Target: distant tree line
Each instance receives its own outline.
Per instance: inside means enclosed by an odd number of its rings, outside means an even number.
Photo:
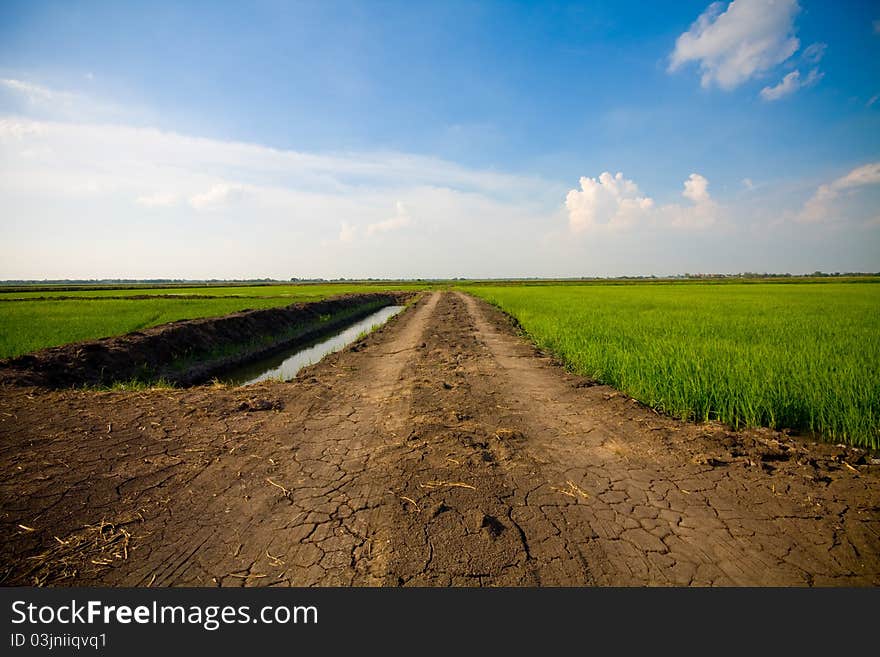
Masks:
[[[483,280],[488,281],[570,281],[704,279],[757,279],[859,277],[879,277],[880,272],[829,272],[815,271],[809,274],[801,274],[760,272],[722,273],[686,273],[663,276],[651,275],[636,275],[609,277],[590,276],[578,277],[503,277],[480,279],[474,279],[469,277],[389,279],[375,278],[308,278],[292,277],[286,280],[270,278],[238,279],[180,279],[164,278],[142,279],[20,279],[1,280],[0,284],[9,286],[46,285],[64,286],[87,285],[101,286],[150,285],[189,286],[202,285],[266,285],[290,283],[378,282],[393,280],[418,282]]]

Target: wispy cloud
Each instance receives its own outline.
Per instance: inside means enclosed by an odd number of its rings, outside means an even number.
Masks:
[[[55,122],[10,117],[0,120],[0,143],[10,157],[49,148],[55,157],[31,158],[13,173],[29,187],[50,188],[58,176],[74,179],[85,175],[111,182],[114,189],[130,189],[133,199],[172,194],[188,198],[192,207],[199,209],[224,203],[247,191],[258,195],[267,188],[294,189],[315,193],[338,194],[352,192],[363,193],[385,188],[440,187],[502,199],[525,200],[544,195],[555,185],[539,178],[469,168],[441,159],[395,152],[372,152],[325,154],[275,149],[255,144],[197,138],[154,129],[119,125]]]
[[[156,192],[148,194],[142,195],[135,198],[135,203],[144,207],[170,207],[176,204],[179,200],[178,195],[171,193]]]
[[[123,112],[119,106],[112,103],[97,99],[80,92],[56,89],[30,81],[14,78],[2,78],[0,82],[0,91],[4,91],[11,97],[19,102],[21,110],[30,115],[36,114],[44,118],[69,120],[73,119],[104,120],[121,116]]]
[[[802,59],[811,64],[818,64],[822,59],[827,49],[827,44],[822,42],[816,42],[805,48],[802,54]]]
[[[21,95],[31,104],[48,103],[54,103],[71,104],[77,97],[76,95],[68,92],[55,91],[40,85],[16,79],[0,79],[0,85],[11,91]]]
[[[405,206],[402,202],[398,201],[394,204],[396,209],[395,215],[387,219],[366,225],[366,233],[368,236],[398,229],[411,225],[411,218]]]
[[[714,2],[701,14],[688,31],[679,36],[670,58],[669,70],[674,71],[690,62],[698,63],[701,73],[701,85],[706,88],[716,85],[722,89],[730,90],[786,61],[798,50],[800,43],[795,34],[794,19],[800,9],[796,0],[777,0],[771,3],[760,0],[737,0],[726,6],[721,2]]]
[[[775,101],[791,95],[800,89],[811,87],[821,80],[824,75],[816,69],[812,69],[805,79],[801,79],[800,72],[796,70],[789,73],[775,86],[767,86],[763,88],[760,93],[761,98],[767,101]]]
[[[246,186],[237,184],[220,183],[212,186],[211,188],[204,192],[192,195],[189,200],[190,205],[197,210],[206,210],[222,208],[242,197],[246,192]]]
[[[324,154],[275,149],[255,144],[206,139],[153,129],[111,124],[71,123],[8,117],[0,119],[0,198],[4,203],[6,245],[0,244],[0,277],[45,276],[126,274],[153,277],[158,270],[174,276],[249,275],[267,271],[275,275],[457,275],[462,271],[490,273],[482,246],[504,233],[512,243],[536,239],[556,214],[565,186],[535,177],[471,168],[441,159],[394,152]],[[105,235],[105,245],[118,237],[118,248],[106,248],[100,260],[83,261],[70,233],[75,225],[75,235]],[[17,257],[36,234],[51,234],[41,251],[42,257],[25,261]],[[346,244],[361,238],[374,244],[352,257]],[[24,232],[10,233],[11,218]]]
[[[342,223],[338,238],[340,242],[346,243],[350,243],[362,236],[368,237],[397,230],[411,225],[412,221],[405,204],[400,201],[395,201],[395,214],[388,218],[378,221],[366,224],[362,229],[346,221]]]
[[[839,220],[840,214],[835,202],[841,194],[847,191],[880,184],[880,162],[873,162],[856,168],[829,183],[820,185],[812,196],[805,204],[797,219],[801,222],[807,223],[828,222]]]
[[[345,243],[349,243],[355,240],[356,235],[356,231],[354,227],[347,222],[343,222],[340,229],[339,236],[339,241]]]

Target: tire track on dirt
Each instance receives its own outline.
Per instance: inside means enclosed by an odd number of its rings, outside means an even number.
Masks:
[[[573,500],[560,495],[542,507],[531,503],[529,497],[549,484],[536,475],[537,465],[516,446],[516,434],[499,423],[494,392],[480,380],[488,355],[481,349],[476,330],[458,297],[447,293],[442,297],[425,333],[425,341],[405,372],[414,384],[405,440],[407,450],[397,461],[386,466],[396,472],[398,507],[393,510],[393,525],[398,528],[392,539],[391,584],[475,586],[589,584],[593,578],[574,537],[589,529],[565,511]]]
[[[622,585],[664,584],[687,585],[793,585],[842,583],[868,585],[880,583],[876,477],[844,472],[835,473],[858,493],[852,507],[837,500],[838,491],[797,475],[733,460],[737,447],[720,457],[706,455],[732,439],[722,427],[688,424],[660,417],[606,386],[591,386],[584,379],[564,374],[546,358],[537,359],[533,349],[519,338],[501,313],[481,300],[459,293],[493,362],[483,374],[491,378],[490,388],[511,407],[507,422],[524,432],[523,451],[540,464],[547,480],[564,480],[579,497],[577,510],[592,530],[583,536],[582,547],[599,583]],[[785,453],[773,457],[786,462]],[[780,444],[774,437],[767,444]]]
[[[133,539],[125,559],[109,557],[111,569],[95,569],[86,561],[56,550],[41,561],[71,560],[42,570],[47,582],[143,586],[188,585],[326,585],[382,582],[383,543],[375,539],[383,524],[374,517],[390,486],[382,469],[371,464],[395,447],[384,427],[385,419],[406,414],[406,394],[398,374],[420,339],[438,298],[430,295],[350,351],[332,355],[290,384],[271,383],[236,389],[153,390],[138,394],[37,393],[9,390],[3,400],[14,405],[14,424],[0,424],[5,444],[18,446],[3,453],[3,522],[19,540],[6,545],[3,564],[13,564],[11,581],[23,583],[34,575],[27,562],[45,553],[46,547],[82,534],[85,526],[107,521],[128,527]],[[61,430],[47,442],[41,435],[59,419],[80,418],[86,443],[71,453],[71,433]],[[39,487],[62,492],[74,474],[73,497],[50,508],[40,503]],[[44,479],[15,476],[55,457],[65,466]],[[36,422],[26,418],[56,400],[68,401],[68,411]],[[166,424],[174,420],[173,437],[152,435],[145,428]],[[173,474],[152,485],[158,471],[170,469]],[[90,462],[69,464],[75,457],[91,454]],[[383,348],[383,337],[396,347],[390,353]],[[112,434],[102,435],[101,427],[112,427]],[[164,444],[160,460],[156,442]]]
[[[220,585],[240,584],[341,585],[382,583],[387,561],[385,529],[380,510],[388,494],[389,483],[383,467],[375,465],[397,452],[394,436],[385,429],[386,418],[406,415],[405,387],[400,380],[400,372],[420,338],[438,300],[434,294],[405,314],[392,342],[396,347],[391,353],[375,343],[356,345],[356,359],[344,353],[319,365],[326,374],[310,392],[314,401],[305,404],[291,394],[285,400],[285,408],[261,428],[261,435],[276,437],[274,449],[264,449],[248,456],[270,464],[260,489],[261,466],[240,477],[257,484],[248,488],[247,509],[239,509],[235,515],[246,520],[238,534],[233,556],[240,567],[220,576],[230,557],[219,552],[211,564],[203,547],[193,565],[193,573],[216,573],[212,576]],[[198,515],[213,517],[210,527],[221,526],[226,495],[219,494],[221,504],[212,504]],[[186,583],[186,570],[164,579],[160,573],[156,585]]]

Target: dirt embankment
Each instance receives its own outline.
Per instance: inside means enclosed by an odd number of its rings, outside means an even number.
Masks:
[[[0,384],[55,388],[108,385],[116,381],[154,381],[162,379],[180,385],[189,385],[206,381],[231,367],[310,341],[363,317],[381,307],[405,302],[413,294],[408,291],[343,295],[315,302],[293,304],[285,307],[243,311],[220,317],[177,321],[119,336],[64,345],[0,361]]]
[[[455,293],[437,293],[425,296],[355,345],[301,371],[295,380],[246,386],[109,392],[0,387],[0,584],[27,584],[136,586],[399,585],[880,585],[880,468],[860,450],[815,443],[769,430],[735,431],[721,425],[685,423],[657,414],[611,388],[567,373],[521,338],[507,317],[478,299]]]

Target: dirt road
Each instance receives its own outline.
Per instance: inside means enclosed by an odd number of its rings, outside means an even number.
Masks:
[[[771,431],[733,432],[720,426],[687,424],[659,416],[610,388],[568,374],[528,345],[500,312],[463,293],[431,293],[366,339],[301,373],[296,381],[241,388],[206,387],[122,393],[59,391],[8,387],[0,391],[0,487],[3,584],[152,585],[876,585],[880,584],[880,469],[852,450],[793,439]]]

